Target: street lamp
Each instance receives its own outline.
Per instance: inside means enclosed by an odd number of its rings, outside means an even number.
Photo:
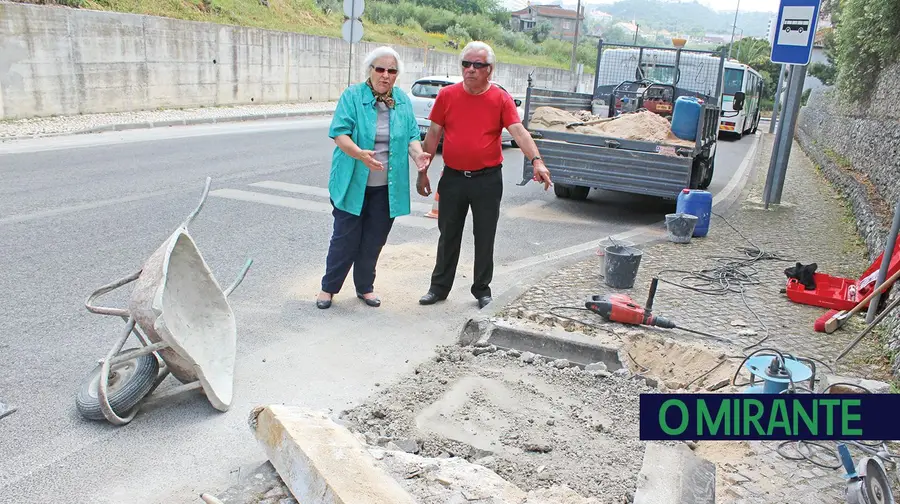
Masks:
[[[735,15],[733,26],[731,41],[729,48],[728,58],[730,59],[731,57],[731,52],[733,45],[737,19],[740,6],[740,0],[738,0]]]

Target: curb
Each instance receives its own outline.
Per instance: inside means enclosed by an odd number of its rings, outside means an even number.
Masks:
[[[6,137],[0,138],[0,142],[85,134],[169,127],[255,121],[273,119],[280,119],[333,114],[334,109],[324,110],[247,114],[235,116],[181,119],[158,121],[150,121],[127,123],[120,123],[73,131]]]
[[[518,280],[509,287],[493,297],[493,301],[476,315],[477,318],[494,318],[508,307],[510,303],[519,297],[539,280],[556,270],[570,266],[585,258],[596,249],[597,243],[610,238],[620,241],[629,241],[637,246],[657,244],[666,241],[665,220],[660,221],[615,235],[607,235],[585,243],[519,262],[519,266],[495,268],[495,274],[515,271],[528,268],[529,263],[533,263],[532,272],[517,275]],[[748,181],[752,174],[756,172],[756,162],[763,133],[754,135],[753,143],[730,181],[713,201],[712,211],[721,215],[729,216],[737,210],[748,189]],[[562,253],[560,257],[554,259],[550,256]]]

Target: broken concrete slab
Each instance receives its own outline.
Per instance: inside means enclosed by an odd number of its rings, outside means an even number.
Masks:
[[[682,443],[674,445],[665,445],[657,443],[648,443],[645,449],[642,468],[639,474],[637,487],[634,497],[634,504],[684,503],[701,504],[715,504],[716,468],[714,463],[696,456],[691,449]]]
[[[620,345],[607,344],[598,338],[557,330],[534,330],[502,320],[470,319],[464,324],[457,342],[462,346],[476,346],[476,355],[486,352],[480,345],[491,348],[521,352],[523,356],[536,354],[553,361],[565,361],[582,368],[588,365],[600,362],[604,363],[610,372],[623,368],[623,361],[619,353]]]
[[[303,504],[416,504],[413,499],[377,462],[355,435],[336,423],[323,413],[309,411],[302,408],[278,405],[255,408],[250,416],[249,422],[251,429],[264,448],[269,459],[295,498]]]
[[[237,471],[239,475],[237,482],[223,492],[217,493],[214,497],[223,504],[297,504],[296,500],[290,497],[290,491],[283,483],[276,470],[268,460],[264,463],[248,466]]]
[[[865,393],[859,387],[863,387],[873,393],[890,393],[891,388],[890,384],[880,381],[859,378],[825,374],[819,384],[819,391],[823,392],[827,387],[832,386],[827,393],[834,394],[852,394]],[[850,384],[856,386],[843,385]]]
[[[383,463],[387,469],[409,493],[425,502],[445,504],[467,504],[475,501],[481,504],[601,504],[596,498],[585,498],[565,485],[554,485],[549,488],[536,489],[527,493],[495,473],[492,469],[477,462],[472,463],[461,457],[432,458],[419,456],[400,451],[383,450],[378,448],[369,448],[372,455]]]

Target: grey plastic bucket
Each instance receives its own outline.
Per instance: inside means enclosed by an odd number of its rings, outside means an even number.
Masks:
[[[599,246],[597,253],[601,258],[600,267],[600,271],[605,272],[605,248],[611,245],[617,245],[629,247],[635,247],[635,243],[627,241],[621,240],[615,240],[610,238],[602,241]]]
[[[612,288],[625,289],[629,289],[633,287],[635,282],[642,256],[642,251],[636,248],[620,245],[610,245],[605,248],[604,259],[605,283]]]
[[[694,215],[683,213],[666,214],[666,223],[669,241],[676,243],[689,243],[693,234],[696,225],[698,221],[698,217]]]

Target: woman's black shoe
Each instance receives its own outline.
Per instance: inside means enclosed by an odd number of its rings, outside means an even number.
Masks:
[[[364,300],[364,301],[368,306],[373,307],[378,307],[382,304],[379,298],[365,298],[363,294],[357,293],[357,297],[360,299]]]

